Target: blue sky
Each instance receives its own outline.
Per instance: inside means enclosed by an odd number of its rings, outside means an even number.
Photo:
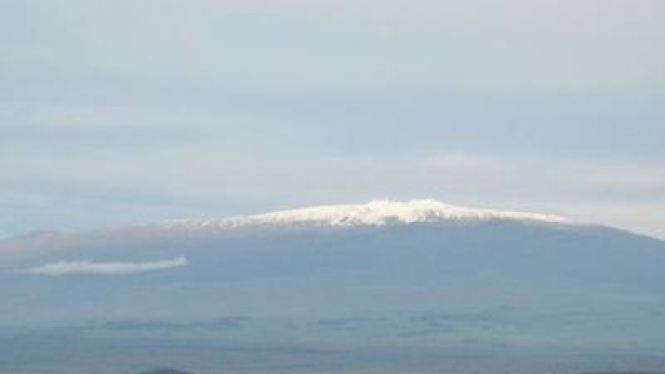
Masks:
[[[167,218],[240,214],[313,204],[430,197],[454,203],[557,213],[665,237],[665,26],[665,3],[659,0],[505,1],[235,1],[23,1],[0,0],[0,234],[7,235],[38,229],[71,230],[149,222]]]

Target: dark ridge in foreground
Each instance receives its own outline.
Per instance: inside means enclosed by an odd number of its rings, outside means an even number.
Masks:
[[[665,374],[665,372],[661,372],[643,371],[604,371],[600,372],[590,372],[580,373],[583,374]]]
[[[192,373],[184,371],[173,369],[168,368],[164,369],[155,369],[143,372],[140,374],[192,374]]]

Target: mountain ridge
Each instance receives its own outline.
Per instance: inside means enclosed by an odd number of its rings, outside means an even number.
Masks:
[[[311,206],[302,208],[282,210],[258,214],[221,218],[185,219],[176,219],[146,226],[169,228],[232,228],[260,224],[306,224],[325,226],[381,226],[392,223],[400,223],[404,224],[434,222],[448,220],[485,220],[494,219],[528,221],[565,224],[574,224],[573,220],[559,215],[479,208],[468,207],[450,204],[432,199],[416,199],[407,201],[375,200],[362,204],[344,204]]]

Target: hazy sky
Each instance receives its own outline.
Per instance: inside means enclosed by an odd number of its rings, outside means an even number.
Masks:
[[[0,236],[37,229],[75,229],[156,221],[166,218],[240,214],[313,204],[430,197],[453,203],[556,213],[665,237],[665,0],[600,0],[406,1],[378,0],[292,1],[183,1],[0,0]]]

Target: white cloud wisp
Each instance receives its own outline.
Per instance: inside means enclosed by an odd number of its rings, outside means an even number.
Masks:
[[[53,276],[78,275],[100,275],[109,276],[124,275],[161,270],[186,266],[187,262],[186,257],[178,257],[173,259],[148,262],[101,262],[79,261],[60,261],[29,269],[28,273],[40,275]]]

